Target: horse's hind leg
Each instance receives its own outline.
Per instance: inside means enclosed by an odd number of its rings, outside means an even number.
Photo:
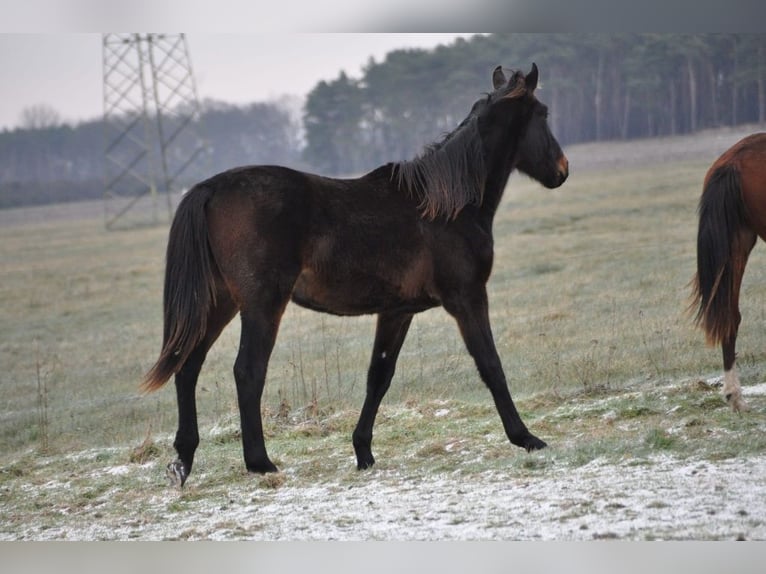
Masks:
[[[219,290],[216,306],[212,308],[208,316],[206,335],[192,352],[187,360],[175,376],[178,411],[178,427],[174,442],[174,446],[179,458],[167,466],[167,473],[170,481],[182,487],[192,469],[195,451],[199,443],[195,390],[200,371],[209,350],[224,328],[236,314],[236,306],[226,292]]]
[[[277,467],[272,463],[267,454],[263,431],[261,409],[261,399],[264,388],[268,364],[275,342],[280,321],[290,295],[282,289],[276,288],[272,290],[259,290],[260,294],[248,299],[257,305],[253,308],[243,308],[241,312],[242,322],[240,345],[234,368],[234,373],[240,414],[244,459],[248,471],[258,473],[277,472]]]
[[[366,398],[356,427],[353,433],[352,439],[357,459],[357,468],[361,470],[372,466],[375,462],[371,451],[372,433],[375,419],[380,404],[389,387],[394,374],[398,356],[412,320],[412,314],[399,314],[393,315],[381,314],[378,318],[372,356],[368,372]]]
[[[301,270],[301,256],[306,234],[308,208],[300,202],[305,195],[282,189],[288,182],[260,172],[242,180],[230,190],[219,190],[207,206],[210,248],[221,274],[238,305],[241,318],[240,345],[233,369],[239,409],[244,459],[247,470],[256,473],[276,472],[277,468],[268,457],[263,434],[261,402],[268,366],[281,319]],[[271,189],[270,184],[280,188]]]
[[[735,412],[747,411],[749,408],[743,397],[736,365],[736,342],[738,330],[741,320],[741,315],[739,309],[739,295],[746,264],[750,253],[757,239],[754,233],[742,233],[738,239],[733,245],[732,267],[733,277],[731,308],[733,325],[730,335],[722,340],[722,349],[724,373],[723,394],[728,403]]]
[[[736,334],[723,342],[722,349],[724,368],[724,372],[723,393],[726,400],[734,412],[740,412],[749,410],[748,404],[744,401],[736,365],[736,354],[735,350],[736,338]]]

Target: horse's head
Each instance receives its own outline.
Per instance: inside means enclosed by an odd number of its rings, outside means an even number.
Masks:
[[[514,163],[514,167],[549,188],[557,188],[568,178],[568,161],[559,144],[549,129],[547,120],[548,108],[536,99],[535,92],[538,81],[538,67],[533,63],[531,71],[527,74],[517,71],[507,79],[500,65],[494,70],[492,78],[494,90],[488,97],[485,108],[479,118],[486,145],[499,147],[508,145],[509,133],[517,136]]]

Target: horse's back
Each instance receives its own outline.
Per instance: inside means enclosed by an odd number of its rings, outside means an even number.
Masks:
[[[749,193],[758,194],[763,202],[766,203],[766,133],[758,133],[747,137],[740,142],[741,146],[737,148],[736,153],[739,171],[741,175],[743,188]]]
[[[766,133],[762,132],[750,135],[742,139],[724,152],[710,168],[706,177],[706,184],[717,170],[731,169],[736,172],[739,183],[742,200],[746,208],[747,219],[754,230],[762,239],[766,240]]]
[[[294,301],[309,308],[344,315],[375,313],[394,307],[420,310],[436,305],[432,291],[433,264],[428,244],[426,227],[411,199],[398,191],[384,168],[357,179],[333,179],[277,166],[249,166],[222,172],[199,185],[212,189],[206,210],[211,250],[235,299],[245,297],[244,290],[269,279],[291,287]]]

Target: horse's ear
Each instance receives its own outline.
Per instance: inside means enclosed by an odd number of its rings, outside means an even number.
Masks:
[[[528,92],[532,93],[536,89],[538,81],[538,69],[535,63],[533,63],[532,68],[525,78],[525,84]]]
[[[497,66],[493,72],[492,77],[493,86],[495,90],[497,90],[504,86],[507,82],[507,79],[504,73],[503,74],[502,66]]]

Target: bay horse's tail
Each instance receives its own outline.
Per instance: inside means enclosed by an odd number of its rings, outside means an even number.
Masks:
[[[161,387],[184,365],[190,354],[206,335],[208,313],[215,304],[216,294],[215,276],[216,266],[209,246],[205,206],[212,192],[206,187],[196,186],[184,196],[177,209],[170,230],[167,248],[163,303],[164,311],[164,326],[163,343],[159,358],[147,373],[141,386],[144,391],[152,391]]]
[[[739,326],[738,299],[739,281],[742,273],[750,245],[741,245],[743,233],[749,229],[745,215],[745,208],[742,198],[740,175],[736,167],[730,164],[723,164],[713,169],[707,174],[698,210],[699,218],[697,245],[697,272],[693,282],[693,307],[697,308],[695,321],[706,333],[707,342],[713,346],[735,335]],[[741,253],[744,248],[744,261]]]

